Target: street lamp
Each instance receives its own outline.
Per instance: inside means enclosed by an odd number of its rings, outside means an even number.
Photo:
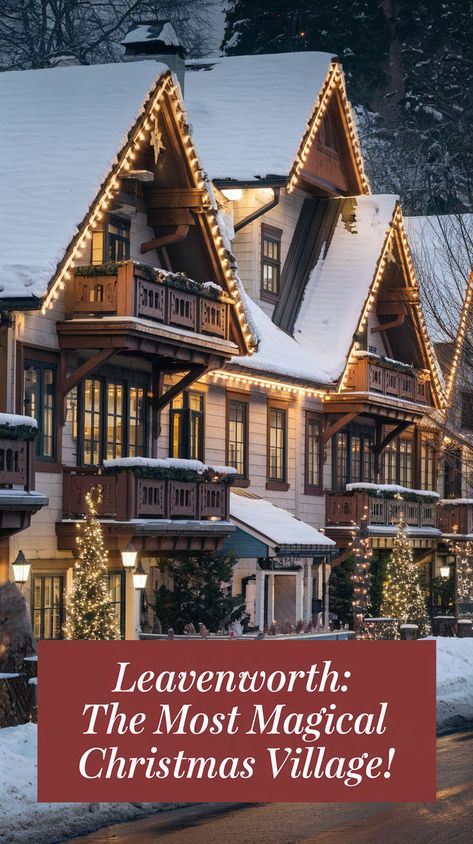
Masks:
[[[441,566],[440,567],[440,576],[444,579],[445,579],[449,578],[450,574],[450,566],[448,565],[443,565]]]
[[[135,590],[141,590],[145,589],[147,580],[147,574],[143,568],[141,561],[140,561],[135,569],[133,573],[133,582]]]
[[[20,550],[15,560],[12,565],[13,570],[16,583],[22,586],[28,580],[31,566],[27,559],[25,558],[24,553]]]
[[[130,541],[124,550],[121,551],[122,562],[125,569],[133,569],[135,566],[138,552],[135,549],[133,545]]]

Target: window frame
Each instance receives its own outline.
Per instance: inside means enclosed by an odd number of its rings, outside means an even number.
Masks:
[[[53,582],[56,578],[60,581],[59,602],[58,606],[59,612],[59,635],[56,639],[63,639],[63,628],[65,620],[65,602],[64,598],[65,580],[65,576],[63,573],[51,572],[32,572],[30,603],[31,609],[31,619],[33,630],[35,629],[35,612],[40,611],[40,627],[41,635],[34,638],[44,639],[44,612],[46,608],[44,603],[45,581],[48,577],[52,582],[51,587],[54,594],[54,586]],[[41,598],[39,608],[35,604],[35,582],[38,578],[41,582]],[[54,609],[54,602],[49,609]]]
[[[118,372],[96,373],[80,382],[77,393],[78,418],[77,433],[77,463],[78,467],[102,465],[107,453],[108,440],[107,431],[108,407],[108,390],[109,384],[121,386],[123,390],[122,405],[123,409],[122,414],[124,436],[122,442],[122,457],[131,456],[147,456],[149,451],[148,434],[148,414],[149,406],[147,397],[149,389],[149,376],[145,373],[133,374],[122,370]],[[84,398],[85,385],[87,381],[96,381],[100,383],[101,393],[99,404],[99,454],[97,463],[84,463],[84,431],[85,409]],[[144,392],[143,425],[143,455],[130,454],[130,391],[132,387],[142,388]]]
[[[200,390],[186,389],[172,400],[169,406],[169,457],[176,459],[197,459],[205,462],[205,444],[206,402],[206,393]],[[181,436],[183,442],[187,441],[188,447],[184,456],[180,454],[174,454],[174,439],[173,432],[175,415],[180,415],[183,422]],[[190,456],[191,438],[192,414],[199,414],[201,419],[198,449],[198,455],[195,457]],[[198,396],[201,400],[201,411],[196,411],[189,407],[189,398],[191,395]],[[182,408],[173,407],[174,401],[182,395],[183,404]]]
[[[267,429],[266,452],[266,489],[273,490],[287,491],[290,487],[288,480],[288,437],[289,415],[289,403],[279,400],[268,398],[267,405]],[[283,411],[285,422],[284,431],[283,454],[283,478],[279,479],[271,477],[270,471],[271,465],[271,410]]]
[[[336,492],[345,492],[346,484],[351,483],[365,483],[374,482],[374,455],[366,449],[366,443],[374,443],[375,434],[375,430],[374,426],[359,424],[352,425],[337,432],[332,439],[332,489]],[[339,483],[338,476],[339,442],[341,437],[345,437],[346,447],[346,453],[345,457],[346,465],[346,479],[343,483]],[[354,439],[358,439],[360,443],[358,454],[359,462],[359,478],[353,479],[353,451],[352,444]],[[369,472],[370,480],[366,480],[365,464],[367,453],[369,457]]]
[[[282,238],[283,230],[265,223],[261,223],[261,242],[260,246],[261,250],[260,283],[260,296],[262,300],[274,303],[278,302],[281,294],[282,254]],[[265,266],[271,266],[277,270],[277,283],[278,287],[277,292],[266,290],[264,284],[264,270]],[[264,255],[264,247],[265,241],[270,241],[278,245],[278,259],[273,259]]]
[[[465,390],[461,390],[461,429],[470,431],[473,430],[473,391]]]
[[[110,581],[111,577],[119,577],[120,581],[119,585],[120,593],[119,601],[114,601],[110,600],[113,606],[119,605],[119,624],[120,636],[123,640],[125,637],[125,624],[126,602],[126,582],[125,571],[116,569],[107,571],[108,582],[109,586],[109,595],[110,593]]]
[[[322,415],[311,410],[305,410],[305,417],[304,454],[304,493],[308,495],[317,495],[319,496],[323,494],[323,477],[324,455],[324,444],[322,439],[323,425],[323,419]],[[318,431],[317,436],[319,453],[318,456],[318,470],[319,484],[309,484],[309,427],[313,424],[317,425]]]
[[[249,468],[249,444],[250,446],[249,433],[250,399],[250,395],[246,393],[234,392],[227,389],[226,397],[226,465],[231,465],[229,456],[230,448],[230,439],[229,435],[230,419],[230,406],[233,401],[245,405],[244,440],[244,471],[243,475],[236,475],[233,484],[240,487],[247,487],[250,485]]]
[[[131,221],[117,215],[110,214],[104,221],[101,227],[97,227],[92,233],[90,249],[90,262],[92,266],[97,266],[129,260],[131,252]],[[109,257],[110,246],[112,237],[117,241],[126,245],[124,257]],[[98,235],[102,235],[102,257],[100,261],[94,259],[94,240]],[[126,229],[128,236],[126,237],[111,235],[109,230],[111,225]]]
[[[58,353],[22,343],[20,340],[16,342],[16,397],[15,404],[17,414],[25,415],[24,395],[25,383],[25,365],[27,361],[33,365],[37,364],[45,368],[52,368],[54,372],[53,399],[53,457],[43,456],[35,452],[35,460],[36,470],[45,473],[56,473],[62,470],[61,458],[62,454],[62,442],[59,407],[60,396],[58,390],[60,363]]]

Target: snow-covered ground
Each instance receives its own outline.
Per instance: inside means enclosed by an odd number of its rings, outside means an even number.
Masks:
[[[31,723],[14,728],[0,729],[0,841],[15,844],[54,844],[70,837],[91,831],[112,822],[132,819],[151,813],[167,809],[180,804],[125,804],[121,803],[103,804],[37,804],[36,799],[36,761],[37,727]],[[439,733],[473,726],[473,639],[437,638],[437,724]]]

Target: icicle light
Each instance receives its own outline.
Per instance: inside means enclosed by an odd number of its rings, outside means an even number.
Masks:
[[[216,211],[213,207],[211,197],[186,120],[186,116],[171,74],[169,71],[162,78],[156,89],[149,99],[143,115],[130,133],[129,140],[118,156],[115,164],[104,182],[71,244],[52,281],[42,306],[43,315],[53,307],[64,279],[70,278],[76,260],[83,250],[94,228],[107,210],[120,185],[120,176],[130,168],[142,143],[152,126],[150,115],[156,116],[161,108],[160,101],[166,91],[169,95],[169,101],[184,141],[184,146],[190,173],[196,186],[203,191],[203,208],[209,231],[212,235],[216,252],[230,292],[236,303],[241,303],[239,288],[229,261],[221,255],[220,251],[224,243],[216,217]],[[249,354],[255,350],[256,345],[243,308],[237,315]]]

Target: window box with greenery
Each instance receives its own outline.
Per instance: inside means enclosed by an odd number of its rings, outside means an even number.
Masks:
[[[269,399],[267,410],[267,476],[266,489],[285,491],[289,489],[289,484],[287,480],[288,422],[288,403]]]

